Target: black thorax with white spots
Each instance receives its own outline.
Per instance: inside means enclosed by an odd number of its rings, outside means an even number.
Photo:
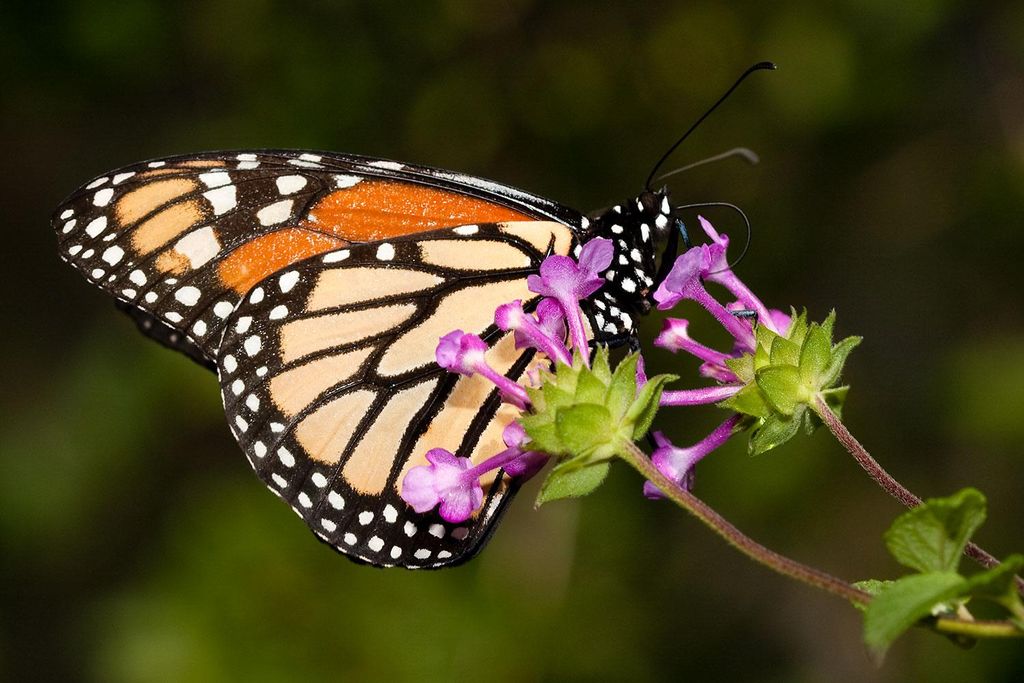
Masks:
[[[588,314],[598,339],[634,335],[637,317],[649,312],[651,308],[651,295],[657,286],[658,256],[670,233],[673,220],[667,192],[663,190],[656,192],[647,191],[607,210],[592,215],[583,241],[598,237],[610,239],[615,249],[612,264],[604,274],[605,284],[590,300],[583,302],[584,311]]]

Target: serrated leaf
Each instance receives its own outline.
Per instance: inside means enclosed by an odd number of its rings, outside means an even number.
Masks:
[[[748,384],[731,397],[716,404],[720,407],[755,417],[766,417],[771,414],[772,409],[765,399],[757,384]]]
[[[792,415],[798,405],[806,400],[806,392],[800,381],[799,370],[793,365],[772,365],[757,371],[756,382],[766,400],[772,408],[784,415]]]
[[[544,409],[552,411],[560,407],[571,405],[573,401],[573,393],[564,389],[557,383],[560,379],[556,378],[555,380],[545,383],[542,387],[543,403]],[[573,381],[573,389],[575,389],[575,381]]]
[[[797,366],[799,362],[801,347],[788,339],[781,337],[776,337],[771,347],[769,360],[771,365],[788,365]]]
[[[838,381],[849,355],[862,341],[862,337],[851,336],[844,339],[835,345],[832,350],[831,360],[828,366],[823,373],[820,379],[820,388],[828,388]]]
[[[581,497],[590,493],[603,483],[610,469],[610,463],[605,462],[578,467],[568,462],[553,469],[542,485],[535,504],[538,506],[556,500],[573,497]]]
[[[726,365],[736,376],[741,383],[748,384],[753,381],[755,372],[753,355],[748,353],[738,358],[729,358],[724,361]]]
[[[975,530],[984,522],[986,514],[986,498],[976,489],[966,488],[949,497],[927,500],[923,504],[904,513],[897,518],[884,536],[886,544],[894,558],[903,565],[922,572],[937,571],[956,571],[964,548]]]
[[[610,412],[614,420],[618,421],[623,418],[636,397],[637,390],[636,371],[639,356],[637,352],[625,357],[617,366],[608,385],[606,395],[603,402]]]
[[[852,585],[857,588],[873,596],[874,596],[895,582],[891,580],[883,580],[869,579],[855,582]],[[867,604],[856,602],[850,603],[857,609],[863,612],[867,610]]]
[[[607,346],[600,346],[597,350],[592,360],[591,371],[600,381],[606,385],[610,383],[612,375],[609,363],[609,351]]]
[[[836,312],[833,308],[829,313],[826,318],[821,324],[821,328],[825,333],[830,344],[834,334],[834,327],[836,319]]]
[[[771,349],[775,339],[779,337],[778,335],[765,325],[757,325],[755,329],[755,349],[762,349],[767,352]]]
[[[603,383],[595,374],[585,369],[579,373],[576,384],[576,388],[573,400],[574,404],[588,403],[603,404],[608,387],[606,383]]]
[[[665,384],[677,380],[679,376],[663,374],[651,378],[641,389],[626,414],[623,421],[625,425],[632,425],[631,439],[635,441],[643,437],[649,429],[659,408],[661,395]]]
[[[612,430],[614,425],[610,414],[605,406],[597,404],[577,404],[558,409],[555,420],[555,430],[563,450],[553,454],[560,455],[585,456],[602,446],[610,443],[614,434]]]
[[[748,446],[751,455],[760,455],[783,444],[795,436],[799,429],[800,421],[794,417],[787,418],[777,414],[773,414],[764,419],[762,423],[751,436]]]
[[[554,421],[548,413],[525,415],[518,420],[531,440],[530,448],[536,450],[553,455],[561,454],[561,441],[557,434]]]
[[[803,383],[808,386],[817,389],[821,387],[821,380],[831,360],[831,341],[827,333],[821,326],[812,325],[807,335],[800,351],[799,366],[800,376]]]
[[[807,316],[807,311],[805,309],[798,314],[794,316],[789,331],[788,329],[787,337],[790,341],[798,346],[802,346],[808,329]]]
[[[930,615],[936,606],[957,597],[965,586],[966,580],[958,574],[951,572],[931,572],[901,578],[879,592],[865,609],[864,638],[868,646],[879,656],[883,655],[893,641],[922,618]]]
[[[995,567],[968,577],[965,592],[973,596],[994,601],[1004,606],[1019,615],[1024,611],[1020,594],[1016,591],[1015,575],[1024,565],[1024,555],[1015,554],[1008,557]]]

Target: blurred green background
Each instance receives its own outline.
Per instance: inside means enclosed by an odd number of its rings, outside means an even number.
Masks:
[[[463,568],[436,573],[384,572],[354,565],[321,545],[253,476],[224,425],[214,378],[185,359],[144,340],[106,298],[57,260],[47,217],[65,193],[105,170],[155,156],[218,148],[277,147],[335,149],[445,167],[508,182],[588,211],[634,195],[660,152],[752,61],[773,59],[780,71],[755,76],[681,148],[668,169],[743,144],[762,155],[756,168],[732,159],[672,178],[679,203],[726,199],[742,205],[754,222],[754,246],[738,273],[773,306],[805,305],[819,318],[836,307],[840,333],[866,336],[848,365],[848,424],[896,476],[925,497],[976,484],[990,497],[990,520],[977,539],[998,556],[1023,549],[1024,327],[1021,287],[1024,205],[1024,4],[957,0],[786,2],[337,2],[80,0],[0,5],[3,248],[2,421],[0,436],[0,679],[104,681],[495,680],[1019,681],[1024,679],[1024,646],[993,641],[966,652],[931,634],[911,632],[877,670],[860,644],[860,616],[839,600],[781,579],[750,563],[668,504],[645,501],[636,475],[620,467],[597,495],[535,511],[526,490],[483,555]],[[851,579],[896,575],[879,537],[898,510],[823,432],[755,460],[734,442],[699,467],[696,491],[754,537],[787,554]],[[723,416],[707,409],[666,413],[661,426],[681,443],[694,441]],[[710,212],[721,229],[740,235],[735,216]],[[673,358],[651,354],[654,370],[668,370]]]

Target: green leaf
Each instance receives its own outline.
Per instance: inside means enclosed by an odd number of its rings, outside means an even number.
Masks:
[[[591,371],[603,384],[608,385],[611,380],[612,374],[609,363],[609,351],[607,346],[600,346],[597,350],[592,361]]]
[[[798,346],[802,346],[808,329],[807,316],[806,308],[798,314],[793,316],[791,325],[786,337],[792,342]],[[792,312],[795,314],[795,310]]]
[[[637,392],[636,370],[639,356],[637,352],[624,357],[616,368],[607,387],[607,394],[603,398],[603,403],[609,410],[614,419],[618,421],[623,418],[633,402]]]
[[[576,385],[576,390],[572,401],[577,404],[585,403],[604,404],[606,395],[608,388],[607,384],[603,382],[593,373],[585,369],[579,373]]]
[[[801,383],[798,369],[793,365],[774,365],[761,369],[757,372],[756,379],[757,384],[769,404],[776,410],[784,415],[792,415],[797,405],[806,401],[806,391]]]
[[[748,447],[751,455],[760,455],[783,444],[795,436],[799,429],[800,421],[797,417],[784,417],[777,414],[773,414],[763,420],[761,424],[752,435]]]
[[[552,410],[564,406],[572,405],[574,394],[557,384],[558,378],[556,377],[554,381],[548,381],[542,387],[543,400],[542,405],[544,410]],[[572,390],[575,391],[575,380],[572,383]],[[538,411],[542,408],[535,403],[535,407]]]
[[[797,344],[783,337],[776,337],[770,349],[770,361],[771,365],[790,365],[795,366],[799,363],[801,347]]]
[[[1024,605],[1022,605],[1020,594],[1016,591],[1015,576],[1024,565],[1024,555],[1015,554],[1008,557],[998,565],[988,570],[973,575],[968,578],[966,590],[970,595],[999,603],[1018,615],[1024,613]]]
[[[665,385],[678,379],[677,375],[662,374],[651,378],[647,382],[641,389],[626,414],[623,421],[626,426],[632,425],[631,439],[635,441],[643,437],[649,429],[660,406],[660,399]]]
[[[771,414],[772,409],[765,399],[763,394],[757,384],[748,384],[731,397],[716,404],[720,407],[755,417],[766,417]]]
[[[614,434],[612,430],[613,426],[611,415],[605,406],[597,404],[576,404],[558,410],[555,421],[555,431],[561,443],[561,450],[553,455],[586,456],[602,446],[610,443]]]
[[[573,462],[567,462],[554,468],[544,482],[538,495],[535,505],[539,506],[552,501],[572,497],[581,497],[587,495],[597,488],[606,478],[610,468],[610,463],[606,462],[588,465],[581,467]]]
[[[830,387],[838,381],[849,354],[861,343],[862,337],[851,336],[844,339],[833,347],[831,355],[831,360],[828,367],[824,371],[821,377],[819,387],[826,388]]]
[[[874,596],[894,583],[892,580],[883,580],[869,579],[855,582],[851,585],[873,596]],[[867,604],[856,602],[850,603],[857,609],[863,612],[867,610]]]
[[[820,381],[831,360],[831,341],[826,331],[820,325],[812,325],[807,335],[800,353],[799,363],[800,377],[804,384],[816,390],[821,386]]]
[[[879,592],[868,605],[865,612],[864,639],[868,646],[880,657],[893,641],[922,618],[930,615],[935,607],[957,597],[965,586],[966,580],[954,572],[930,572],[901,578]]]
[[[755,373],[754,360],[754,356],[748,353],[738,358],[729,358],[724,361],[726,365],[737,377],[743,384],[748,384],[754,381]]]
[[[947,498],[931,499],[899,516],[883,536],[891,554],[903,565],[922,572],[939,571],[944,572],[956,571],[963,550],[974,531],[983,523],[986,515],[986,498],[976,489],[966,488]]]
[[[553,455],[560,453],[562,445],[556,430],[554,421],[549,413],[544,413],[523,415],[519,420],[531,441],[530,448]]]
[[[826,318],[821,324],[821,329],[824,331],[830,345],[834,334],[834,327],[836,319],[836,313],[835,309],[832,309]]]

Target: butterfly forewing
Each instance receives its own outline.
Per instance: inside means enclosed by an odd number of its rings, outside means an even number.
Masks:
[[[219,371],[228,422],[254,469],[269,488],[287,501],[321,539],[356,559],[383,565],[441,566],[463,562],[479,549],[508,498],[510,483],[502,473],[485,480],[485,501],[479,513],[462,525],[447,524],[434,513],[417,515],[398,496],[402,477],[413,466],[425,463],[426,451],[441,447],[479,462],[503,449],[501,431],[515,415],[482,376],[456,376],[437,367],[434,356],[439,337],[455,329],[481,334],[491,347],[487,358],[501,373],[518,380],[527,372],[533,353],[516,349],[513,338],[493,325],[494,309],[518,298],[529,308],[538,298],[526,288],[526,274],[535,271],[547,253],[569,254],[577,241],[572,231],[558,222],[531,221],[469,225],[345,248],[304,260],[256,283],[230,317],[219,357]]]
[[[530,194],[481,179],[428,168],[353,156],[281,151],[211,153],[164,159],[130,166],[93,180],[68,198],[54,213],[53,225],[59,237],[61,256],[94,283],[130,307],[141,328],[162,342],[204,360],[215,361],[225,323],[236,303],[259,281],[306,258],[355,243],[373,242],[468,223],[533,220],[553,220],[578,227],[583,219],[576,212]]]

